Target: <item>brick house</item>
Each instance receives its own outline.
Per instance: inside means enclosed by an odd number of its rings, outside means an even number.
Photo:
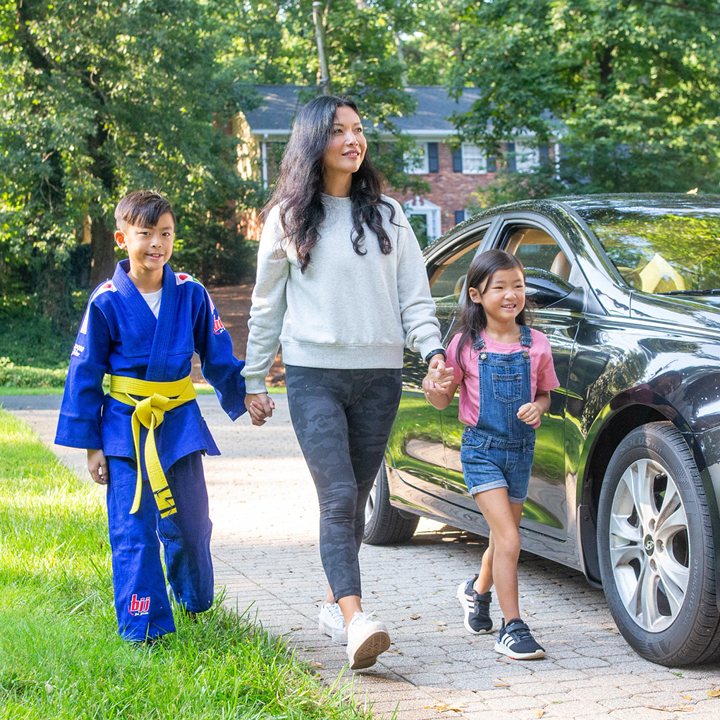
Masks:
[[[410,86],[405,90],[417,100],[417,110],[412,116],[393,118],[395,125],[415,140],[416,152],[406,159],[406,172],[422,176],[431,187],[431,191],[421,196],[402,194],[389,187],[388,194],[401,202],[419,237],[432,241],[468,216],[468,208],[474,204],[472,196],[475,191],[492,183],[503,162],[509,171],[526,171],[544,160],[552,161],[558,151],[558,145],[535,147],[530,136],[518,136],[515,141],[502,144],[497,155],[488,157],[476,146],[469,143],[452,143],[458,134],[449,118],[455,113],[466,112],[480,97],[478,90],[467,88],[456,102],[442,86]],[[290,85],[259,85],[255,87],[264,98],[259,109],[236,116],[233,131],[244,140],[247,150],[241,162],[243,176],[261,179],[266,188],[273,179],[295,115],[300,105],[299,96],[302,87]],[[391,142],[394,136],[381,133],[381,141]],[[255,235],[252,227],[248,226],[249,236]]]

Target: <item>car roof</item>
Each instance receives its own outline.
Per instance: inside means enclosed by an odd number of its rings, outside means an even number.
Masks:
[[[570,207],[581,215],[588,212],[607,210],[612,210],[622,212],[631,212],[641,210],[676,210],[680,211],[716,209],[720,210],[720,195],[708,195],[661,193],[628,193],[626,194],[608,194],[558,197],[550,199]]]

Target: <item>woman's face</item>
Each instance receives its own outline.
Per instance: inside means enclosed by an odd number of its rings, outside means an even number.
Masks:
[[[364,135],[361,121],[358,115],[351,107],[342,106],[337,108],[331,134],[330,142],[323,156],[323,167],[326,174],[352,174],[359,169],[363,161],[367,147],[367,141]]]

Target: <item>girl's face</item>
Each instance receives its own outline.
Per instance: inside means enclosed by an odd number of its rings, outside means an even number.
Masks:
[[[351,107],[342,106],[337,108],[331,134],[330,142],[323,156],[323,167],[326,174],[351,174],[359,170],[365,156],[367,146],[367,142],[363,132],[363,127],[359,116]]]
[[[481,304],[488,319],[503,322],[515,319],[523,309],[525,305],[525,284],[523,272],[518,268],[511,268],[496,271],[480,290],[471,286],[468,290],[472,303]]]

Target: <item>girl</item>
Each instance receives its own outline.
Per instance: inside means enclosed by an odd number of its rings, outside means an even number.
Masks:
[[[400,398],[404,344],[422,353],[440,382],[449,382],[453,372],[445,373],[445,357],[420,247],[397,202],[381,194],[381,178],[367,157],[367,143],[356,104],[345,98],[322,96],[303,106],[295,120],[260,243],[244,373],[248,394],[245,402],[254,424],[262,425],[275,408],[265,389],[265,378],[282,341],[291,420],[317,489],[320,508],[320,551],[329,589],[319,615],[320,629],[338,642],[346,641],[350,669],[369,667],[391,645],[386,625],[363,612],[358,554],[363,535],[365,503],[381,464]]]
[[[521,261],[503,250],[489,250],[474,259],[468,271],[460,332],[453,337],[447,355],[455,364],[453,381],[447,383],[429,374],[422,383],[427,399],[438,409],[446,409],[460,386],[459,418],[466,426],[462,435],[461,458],[466,484],[490,528],[489,546],[483,555],[480,573],[458,587],[457,595],[465,614],[465,627],[473,634],[489,633],[494,626],[489,613],[491,587],[495,584],[504,619],[494,649],[514,659],[544,658],[546,652],[535,640],[520,616],[518,601],[517,563],[520,550],[519,524],[528,489],[535,439],[534,431],[550,404],[550,391],[558,387],[549,342],[543,334],[528,327],[524,271]]]

